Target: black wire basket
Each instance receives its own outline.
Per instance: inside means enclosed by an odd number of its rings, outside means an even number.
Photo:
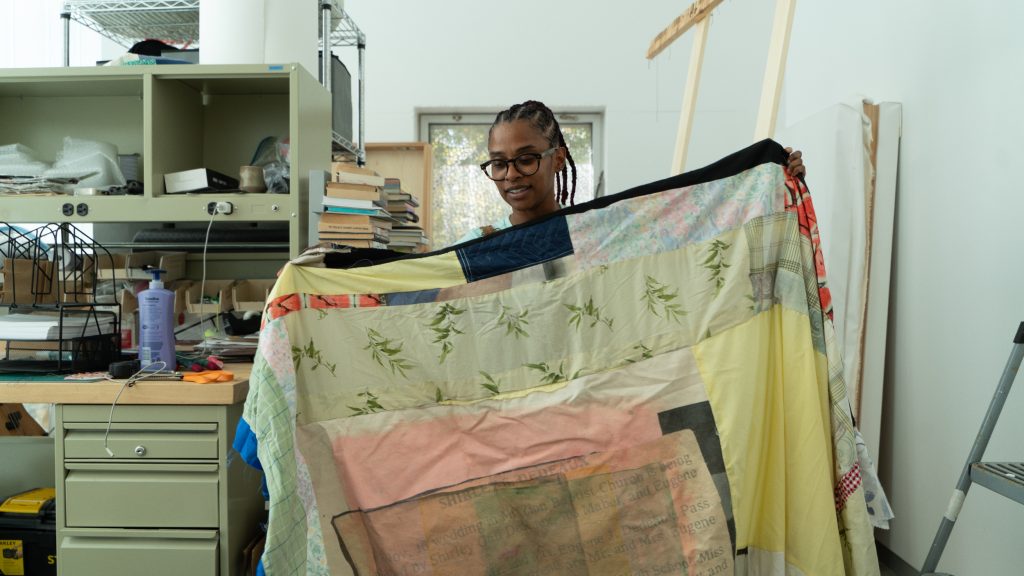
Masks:
[[[0,222],[0,261],[3,283],[0,299],[0,338],[3,344],[0,372],[62,373],[106,370],[110,363],[120,359],[121,347],[120,306],[116,295],[97,297],[98,270],[102,267],[113,269],[114,260],[109,251],[76,226],[66,223],[51,223],[28,229]]]

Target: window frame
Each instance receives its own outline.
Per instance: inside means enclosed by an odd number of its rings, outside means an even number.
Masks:
[[[604,110],[590,108],[582,109],[561,108],[552,110],[560,124],[590,124],[592,139],[592,162],[594,169],[594,199],[603,196],[605,192],[604,183],[607,179],[604,174]],[[477,108],[442,108],[417,109],[417,137],[419,141],[429,142],[430,126],[436,124],[492,125],[495,116],[503,109]]]

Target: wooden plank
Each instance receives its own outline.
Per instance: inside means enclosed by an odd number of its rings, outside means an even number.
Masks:
[[[432,176],[432,146],[426,142],[387,142],[375,143],[367,142],[366,147],[366,165],[386,177],[396,177],[401,179],[403,189],[417,197],[420,203],[416,211],[420,218],[419,224],[432,243],[432,213],[431,198]]]
[[[695,109],[699,88],[700,78],[710,19],[705,18],[698,23],[696,28],[682,104],[672,165],[672,175],[682,173],[685,169],[685,165]]]
[[[230,405],[244,401],[248,391],[248,382],[251,364],[225,365],[226,370],[233,372],[236,377],[232,382],[201,384],[172,380],[146,380],[138,382],[132,387],[125,389],[118,400],[118,405],[145,404],[188,405]],[[37,381],[0,381],[0,402],[79,404],[111,404],[122,386],[124,380],[88,382],[62,381],[49,382]]]
[[[652,41],[647,52],[647,59],[652,59],[666,48],[690,28],[699,23],[706,20],[712,11],[720,4],[723,0],[698,0],[691,5],[667,27],[656,36]]]
[[[762,89],[762,93],[755,133],[755,141],[773,137],[784,74],[789,42],[796,0],[777,0],[772,32]]]
[[[885,380],[885,364],[893,252],[900,139],[902,130],[901,107],[899,103],[886,102],[879,105],[875,191],[873,206],[871,254],[869,274],[870,278],[867,315],[865,321],[867,332],[864,343],[859,428],[865,439],[870,454],[879,454]]]
[[[869,150],[871,173],[868,175],[870,179],[865,191],[865,244],[864,262],[868,273],[864,276],[862,307],[860,312],[861,318],[867,319],[868,315],[870,294],[870,277],[873,233],[874,227],[874,208],[876,188],[876,169],[878,157],[878,125],[880,117],[880,106],[864,102],[862,106],[864,115],[869,119],[871,126],[871,141],[869,145]],[[862,321],[858,335],[859,363],[854,372],[854,381],[847,383],[847,388],[851,393],[850,398],[855,419],[859,422],[861,418],[861,414],[864,360],[867,330],[867,323]]]

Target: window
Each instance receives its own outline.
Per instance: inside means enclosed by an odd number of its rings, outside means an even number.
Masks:
[[[432,143],[433,155],[431,200],[433,217],[432,228],[433,232],[432,245],[435,249],[453,244],[470,229],[488,224],[507,215],[510,210],[497,193],[494,183],[480,171],[479,164],[488,160],[487,145],[488,131],[497,112],[491,113],[462,114],[454,113],[420,114],[420,139]],[[577,169],[577,182],[575,202],[578,204],[595,198],[595,188],[599,188],[602,174],[600,152],[602,148],[602,118],[600,114],[559,113],[555,112]]]

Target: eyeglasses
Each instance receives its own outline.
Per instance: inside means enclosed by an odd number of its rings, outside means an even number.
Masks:
[[[480,167],[489,178],[496,181],[502,180],[506,178],[509,164],[514,164],[517,172],[523,176],[530,176],[534,174],[539,170],[540,160],[554,153],[559,147],[553,147],[541,153],[525,153],[518,156],[511,160],[495,159],[480,164]]]

